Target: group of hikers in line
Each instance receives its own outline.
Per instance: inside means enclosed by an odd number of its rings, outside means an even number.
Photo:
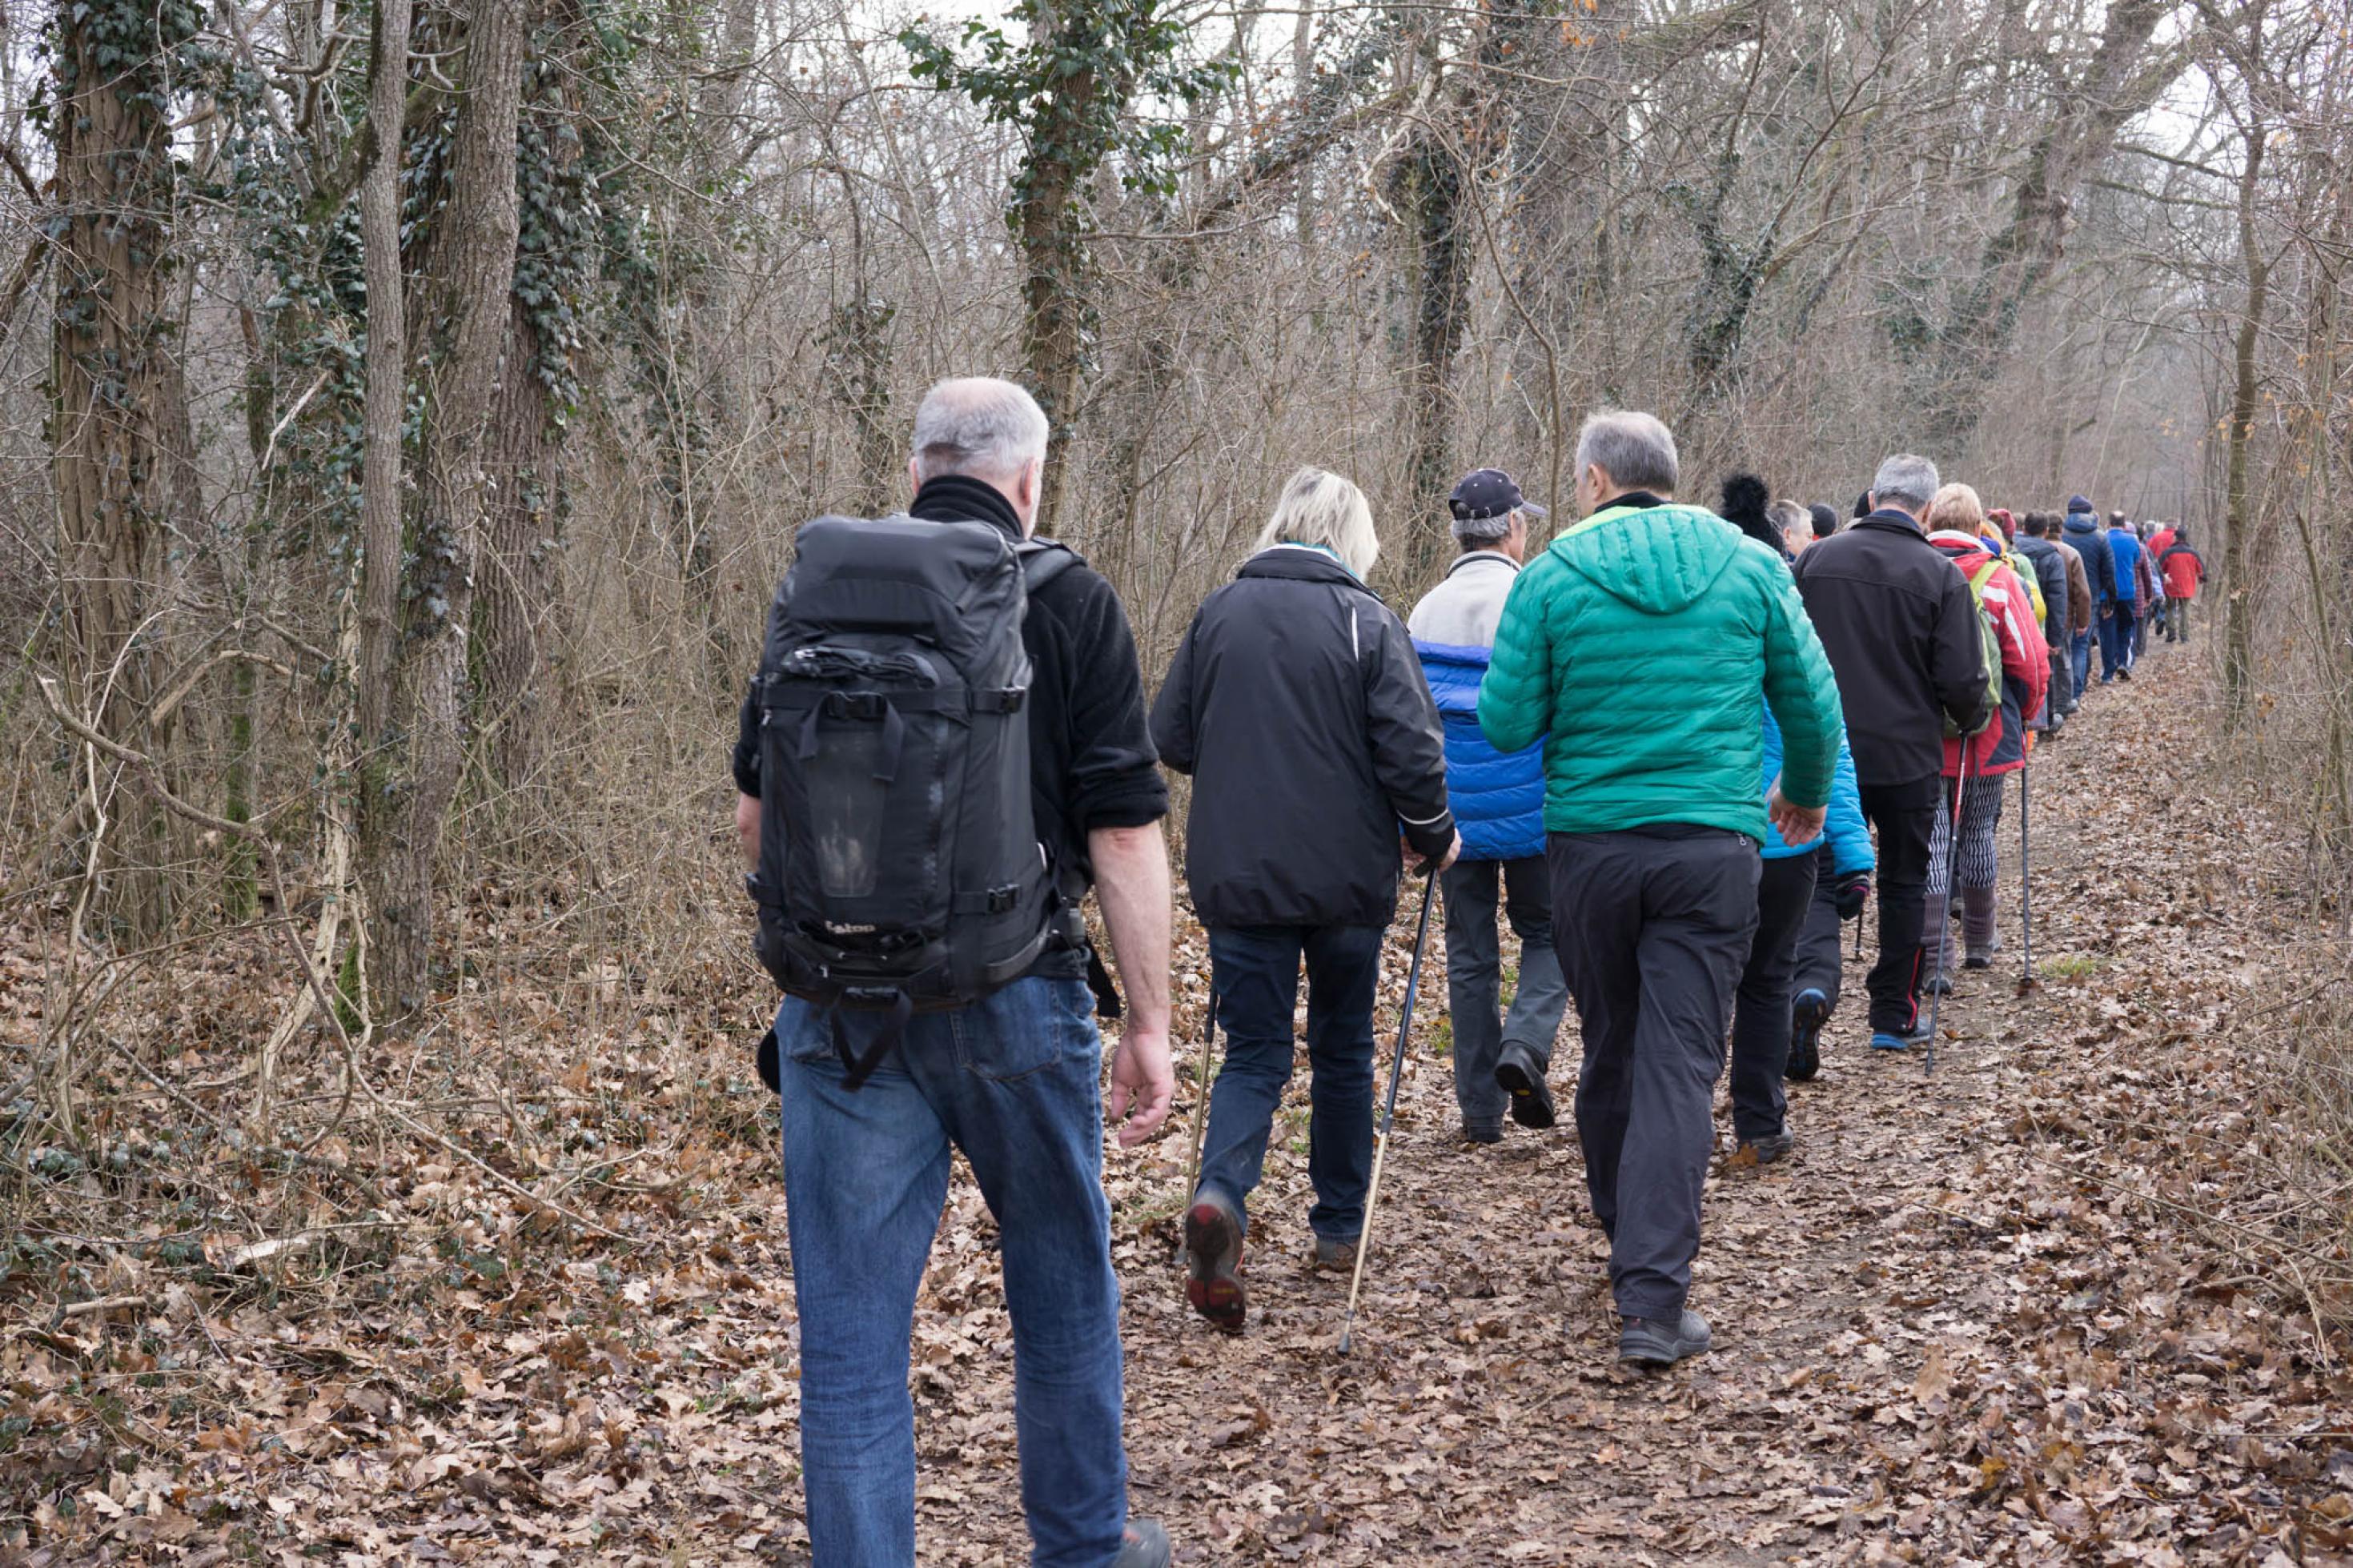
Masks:
[[[1049,425],[1020,387],[986,377],[940,383],[917,410],[905,518],[810,523],[776,601],[733,757],[761,958],[785,990],[761,1068],[777,1091],[799,1336],[803,1479],[815,1561],[860,1568],[914,1561],[915,1446],[907,1378],[913,1307],[958,1149],[997,1221],[1013,1348],[1022,1500],[1039,1565],[1145,1568],[1172,1559],[1166,1530],[1127,1513],[1119,1306],[1103,1176],[1102,1015],[1122,1016],[1107,1099],[1124,1146],[1155,1138],[1171,1109],[1166,768],[1191,777],[1186,885],[1208,937],[1214,1025],[1226,1037],[1184,1225],[1187,1299],[1221,1330],[1246,1326],[1249,1206],[1299,1048],[1293,1025],[1303,969],[1314,1265],[1348,1269],[1362,1241],[1374,1152],[1375,1015],[1383,942],[1409,869],[1439,879],[1461,1136],[1474,1146],[1553,1122],[1552,1045],[1573,1004],[1583,1046],[1573,1109],[1629,1365],[1658,1369],[1709,1349],[1710,1328],[1687,1304],[1727,1040],[1736,1145],[1757,1164],[1790,1155],[1784,1082],[1814,1078],[1840,984],[1840,931],[1879,885],[1879,954],[1868,975],[1870,1046],[1893,1052],[1924,1044],[1923,996],[1942,974],[1951,921],[1930,892],[1957,890],[1966,967],[1990,963],[2001,781],[2080,702],[2094,634],[2107,678],[2128,679],[2148,609],[2183,638],[2203,568],[2180,531],[2097,530],[2086,500],[2016,521],[1912,455],[1887,458],[1848,525],[1736,476],[1717,512],[1679,500],[1675,441],[1649,414],[1596,413],[1575,447],[1576,521],[1530,559],[1531,527],[1547,517],[1502,469],[1469,473],[1448,500],[1457,558],[1405,619],[1366,585],[1380,546],[1367,500],[1344,477],[1303,468],[1283,486],[1252,554],[1197,610],[1149,706],[1131,626],[1112,585],[1066,550],[1032,539]],[[1092,889],[1124,1003],[1076,913]],[[1520,941],[1515,993],[1504,1005],[1502,921]]]

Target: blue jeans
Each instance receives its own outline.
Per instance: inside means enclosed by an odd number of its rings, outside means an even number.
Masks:
[[[777,1014],[785,1184],[800,1339],[802,1462],[813,1558],[829,1568],[903,1568],[914,1563],[915,1447],[908,1379],[913,1305],[949,1186],[952,1146],[964,1152],[999,1230],[1006,1300],[1015,1347],[1015,1410],[1022,1496],[1038,1568],[1103,1568],[1120,1552],[1126,1521],[1119,1292],[1109,1253],[1109,1208],[1102,1183],[1101,1042],[1082,981],[1027,977],[968,1008],[911,1019],[902,1043],[857,1092],[846,1091],[825,1012],[787,998]],[[871,1040],[878,1015],[841,1014],[853,1051]]]
[[[1547,1070],[1568,995],[1553,942],[1548,868],[1542,855],[1510,860],[1461,860],[1440,875],[1447,940],[1449,1006],[1452,1028],[1454,1086],[1463,1125],[1500,1126],[1509,1106],[1509,1095],[1494,1079],[1502,1047],[1508,1042],[1529,1050],[1540,1074]],[[1517,989],[1507,1016],[1500,1014],[1501,946],[1497,922],[1499,894],[1502,910],[1522,943]]]
[[[2089,682],[2091,665],[2091,647],[2094,633],[2088,629],[2072,635],[2070,650],[2073,679],[2073,698],[2078,704]]]
[[[1294,1067],[1293,1017],[1303,957],[1308,980],[1307,1050],[1312,1075],[1309,1173],[1317,1198],[1307,1217],[1315,1237],[1355,1243],[1360,1232],[1373,1152],[1374,1006],[1384,927],[1218,927],[1209,931],[1213,991],[1227,1042],[1225,1058],[1212,1090],[1201,1165],[1201,1186],[1218,1191],[1241,1211],[1261,1179],[1272,1121]]]
[[[2131,665],[2136,630],[2136,610],[2132,605],[2119,601],[2112,606],[2112,614],[2100,623],[2102,651],[2102,679],[2105,683],[2121,670],[2127,670]]]

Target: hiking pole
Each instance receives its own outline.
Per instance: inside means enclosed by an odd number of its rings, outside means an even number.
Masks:
[[[1205,1138],[1207,1106],[1211,1079],[1209,1062],[1214,1045],[1216,1026],[1217,997],[1213,988],[1206,1006],[1199,1057],[1197,1068],[1196,1097],[1183,1200],[1189,1205],[1196,1190]],[[1181,1261],[1184,1249],[1180,1228],[1178,1255]]]
[[[1929,899],[1930,921],[1936,929],[1936,958],[1931,989],[1931,1005],[1924,1076],[1933,1076],[1941,999],[1944,992],[1951,922],[1950,898],[1960,854],[1961,816],[1974,746],[1972,736],[1963,736],[1953,806],[1947,821],[1947,860],[1944,886]]]
[[[2039,988],[2031,956],[2031,843],[2030,790],[2031,768],[2031,749],[2021,762],[2021,874],[2022,973],[2017,994],[2023,998]]]
[[[1356,1250],[1344,1328],[1338,1342],[1338,1352],[1345,1355],[1351,1351],[1353,1324],[1369,1246],[1371,1229],[1394,1119],[1394,1113],[1436,889],[1436,859],[1432,858],[1424,873],[1427,879],[1419,919],[1406,990],[1381,1118],[1376,1131],[1376,1150]]]

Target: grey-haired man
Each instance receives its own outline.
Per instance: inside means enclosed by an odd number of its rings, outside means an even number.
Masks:
[[[1502,469],[1480,468],[1464,477],[1450,496],[1451,528],[1460,550],[1444,580],[1416,605],[1407,625],[1444,722],[1449,797],[1464,846],[1458,862],[1442,873],[1455,1085],[1463,1138],[1480,1145],[1501,1142],[1504,1111],[1529,1129],[1550,1128],[1556,1115],[1546,1078],[1568,994],[1553,942],[1544,830],[1543,741],[1513,754],[1497,752],[1478,727],[1477,700],[1505,599],[1525,559],[1529,520],[1546,516]],[[1497,920],[1499,905],[1522,943],[1517,990],[1507,1015],[1500,1012],[1502,956]]]

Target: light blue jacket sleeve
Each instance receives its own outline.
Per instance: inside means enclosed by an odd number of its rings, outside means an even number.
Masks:
[[[1875,858],[1868,827],[1860,808],[1859,791],[1852,756],[1841,729],[1832,793],[1827,808],[1826,833],[1831,846],[1834,870],[1841,875],[1875,869]]]

